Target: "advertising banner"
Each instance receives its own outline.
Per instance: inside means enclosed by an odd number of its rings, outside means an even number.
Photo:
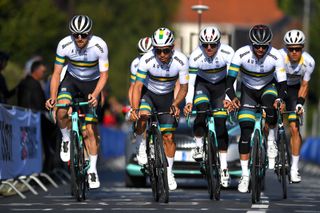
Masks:
[[[10,110],[0,104],[0,180],[18,177],[18,176],[41,172],[42,168],[42,158],[41,135],[40,113],[34,113],[30,110],[25,110],[12,107]]]

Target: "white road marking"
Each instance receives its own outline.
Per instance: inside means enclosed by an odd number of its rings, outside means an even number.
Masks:
[[[34,211],[32,212],[37,211],[52,211],[53,209],[51,208],[47,208],[43,209],[39,208],[38,209],[34,208],[32,209],[10,209],[13,211]]]

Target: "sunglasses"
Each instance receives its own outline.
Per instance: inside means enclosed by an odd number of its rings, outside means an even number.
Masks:
[[[206,43],[202,44],[203,49],[204,48],[208,48],[208,46],[211,46],[211,48],[216,48],[218,44],[214,43],[208,44],[210,43]]]
[[[301,52],[302,50],[302,48],[300,47],[296,47],[290,48],[291,47],[287,48],[289,52],[293,52],[293,51],[297,52]]]
[[[77,37],[78,39],[80,35],[81,37],[81,38],[85,39],[86,38],[90,35],[88,34],[83,34],[75,33],[77,34],[72,34],[73,37],[77,39]]]
[[[264,49],[264,50],[268,48],[269,45],[254,45],[252,46],[256,49],[260,49],[260,48]]]
[[[156,54],[160,55],[161,53],[168,54],[173,50],[170,48],[166,48],[164,49],[155,49]]]

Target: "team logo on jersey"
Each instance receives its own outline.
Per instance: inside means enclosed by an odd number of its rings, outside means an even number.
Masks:
[[[196,91],[197,96],[198,95],[202,94],[204,93],[200,90],[198,91]]]
[[[109,64],[107,63],[105,63],[104,66],[107,70],[109,68]]]

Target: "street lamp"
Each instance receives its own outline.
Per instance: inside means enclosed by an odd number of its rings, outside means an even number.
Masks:
[[[201,27],[201,20],[202,12],[208,10],[209,8],[208,6],[199,4],[198,5],[194,5],[190,8],[193,8],[191,9],[197,12],[198,16],[198,33],[200,33]]]

